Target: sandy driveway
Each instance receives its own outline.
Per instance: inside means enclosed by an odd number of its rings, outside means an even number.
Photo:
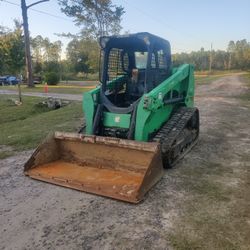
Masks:
[[[180,244],[186,239],[187,248],[192,241],[200,248],[215,249],[221,249],[217,242],[224,240],[225,247],[229,246],[242,246],[242,250],[249,242],[249,238],[247,225],[250,225],[250,217],[248,213],[241,222],[241,217],[234,223],[234,212],[241,202],[249,202],[250,122],[250,114],[248,104],[234,97],[247,90],[238,76],[227,76],[216,81],[209,85],[198,86],[196,102],[201,114],[201,132],[198,144],[174,169],[166,171],[164,178],[151,190],[144,201],[138,205],[132,205],[118,201],[72,190],[33,180],[23,175],[22,166],[32,152],[25,152],[16,157],[11,157],[0,161],[0,249],[173,249],[177,248],[182,249]],[[203,190],[203,183],[208,183],[221,189]],[[220,228],[220,233],[213,234],[222,220],[226,229]],[[192,216],[202,219],[198,227],[192,222]],[[210,224],[210,216],[217,216],[217,224]],[[238,220],[241,225],[247,224],[244,228],[237,226]],[[229,199],[220,199],[219,193]],[[231,222],[229,229],[225,226]],[[248,196],[244,197],[247,188]],[[189,211],[190,206],[194,207]]]

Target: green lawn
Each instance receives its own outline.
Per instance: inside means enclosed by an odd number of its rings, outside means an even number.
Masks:
[[[0,145],[6,145],[6,149],[0,147],[0,158],[4,158],[17,151],[27,150],[36,147],[43,138],[51,131],[76,131],[81,124],[83,116],[81,102],[72,102],[68,105],[58,110],[50,110],[47,108],[42,108],[36,105],[43,98],[33,97],[23,97],[23,103],[21,106],[17,106],[10,100],[11,96],[1,95],[0,102],[0,114],[1,112],[0,121]],[[8,146],[12,149],[10,151]]]

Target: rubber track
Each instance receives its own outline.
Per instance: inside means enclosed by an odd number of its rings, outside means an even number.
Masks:
[[[159,142],[161,145],[162,154],[167,154],[171,149],[175,141],[180,134],[187,125],[187,124],[197,110],[197,108],[180,107],[177,111],[176,111],[170,119],[158,132],[153,139],[154,142]],[[194,144],[198,136],[198,133],[197,136],[193,142]],[[178,159],[183,157],[181,156],[182,157],[178,157]],[[190,145],[191,149],[192,145]]]

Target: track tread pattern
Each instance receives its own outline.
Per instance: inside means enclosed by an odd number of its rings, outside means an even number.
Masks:
[[[198,110],[199,109],[195,108],[181,107],[173,114],[169,121],[165,123],[165,124],[158,132],[155,136],[152,141],[160,143],[161,145],[162,154],[165,159],[169,156],[175,142],[182,132],[187,126],[188,123]],[[199,129],[198,129],[196,138],[195,139],[192,144],[195,144],[197,138],[199,133]],[[184,156],[184,152],[180,152],[180,156],[176,161],[180,159],[180,158]],[[172,162],[171,165],[173,165],[177,162]],[[191,148],[193,145],[188,146]]]

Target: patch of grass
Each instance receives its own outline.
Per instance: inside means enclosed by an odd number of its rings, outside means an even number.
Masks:
[[[213,72],[205,71],[196,71],[195,74],[195,80],[196,84],[202,85],[205,84],[209,84],[214,81],[224,76],[229,76],[236,73],[244,73],[244,72],[237,70],[227,70],[223,71],[211,71]]]
[[[0,151],[0,159],[4,159],[14,155],[14,152],[8,151]]]
[[[214,81],[222,77],[221,75],[217,76],[219,75],[207,75],[203,76],[197,75],[195,77],[195,83],[199,85],[209,84]]]
[[[202,173],[202,167],[195,166],[182,170],[180,179],[182,183],[178,184],[181,188],[180,192],[184,191],[189,193],[189,198],[185,201],[185,205],[181,215],[175,223],[172,231],[168,237],[174,249],[182,250],[187,249],[249,249],[250,241],[249,237],[250,233],[250,229],[249,225],[250,221],[249,206],[250,208],[249,190],[250,192],[249,174],[236,176],[236,173],[222,164],[218,164],[211,163],[210,166],[204,165],[204,173]],[[230,186],[228,180],[240,180],[237,186]]]
[[[244,93],[239,96],[238,97],[244,101],[250,101],[250,73],[245,74],[240,76],[241,81],[245,83],[245,84],[248,88],[246,89],[245,93]]]
[[[218,183],[214,183],[216,182],[203,178],[198,181],[189,181],[186,185],[187,190],[188,190],[195,193],[198,196],[206,196],[207,199],[211,199],[214,201],[230,201],[230,197],[229,199],[230,194],[230,190],[224,190],[222,186]]]
[[[42,98],[34,97],[23,97],[23,104],[20,106],[15,106],[9,102],[7,96],[1,97],[0,104],[0,110],[1,114],[0,121],[0,145],[12,146],[14,150],[21,151],[31,149],[38,145],[41,140],[51,131],[64,131],[68,132],[77,130],[81,123],[81,119],[83,115],[81,106],[81,102],[73,102],[62,108],[50,111],[46,108],[37,107],[36,104],[42,100]]]
[[[200,240],[194,239],[190,239],[190,237],[188,237],[180,231],[180,232],[174,234],[170,234],[169,239],[171,243],[173,248],[176,250],[191,250],[202,249],[202,247],[199,241]]]
[[[183,169],[181,174],[187,178],[191,178],[189,177],[192,176],[192,178],[202,178],[200,177],[206,178],[207,174],[208,175],[220,176],[225,173],[225,167],[220,164],[216,162],[213,162],[203,161],[202,164],[202,167],[198,167],[198,166],[190,168],[185,168]],[[203,166],[206,166],[205,169]]]
[[[247,249],[247,246],[241,247],[243,246],[238,240],[239,236],[237,232],[237,228],[231,228],[226,224],[230,222],[230,219],[225,220],[217,216],[214,219],[212,216],[202,215],[195,212],[190,218],[186,218],[182,225],[178,225],[174,232],[170,234],[169,239],[174,249],[179,250],[191,250],[195,249],[208,250],[212,249],[216,250],[225,249],[230,250]],[[190,223],[194,224],[190,227],[184,225],[190,225]],[[195,221],[197,217],[199,220]]]
[[[42,99],[35,97],[28,97],[30,98],[24,97],[23,100],[24,100],[23,105],[19,106],[16,106],[12,100],[17,100],[17,97],[12,97],[14,98],[3,96],[1,96],[0,105],[0,114],[1,112],[0,121],[0,125],[6,122],[13,122],[19,120],[24,120],[29,117],[41,113],[50,111],[48,108],[44,107],[39,107],[35,105],[37,103],[42,100]]]
[[[249,88],[250,86],[250,73],[249,72],[245,74],[240,76],[240,77],[243,81],[243,83],[244,81]]]
[[[221,76],[230,75],[236,73],[240,73],[243,71],[237,70],[212,70],[212,72],[211,72],[208,70],[204,71],[195,71],[195,75],[199,76],[203,76],[214,75]]]

